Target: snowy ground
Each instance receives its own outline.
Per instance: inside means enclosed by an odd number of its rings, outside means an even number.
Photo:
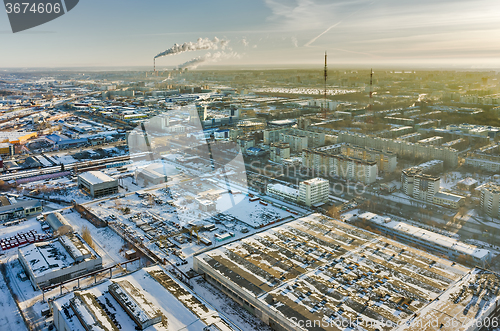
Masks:
[[[103,267],[105,267],[118,263],[126,261],[124,254],[125,249],[124,248],[125,242],[121,237],[108,227],[102,228],[97,228],[90,222],[82,218],[79,213],[75,211],[62,213],[64,216],[78,233],[82,233],[82,227],[85,226],[89,229],[96,247],[97,252],[102,256],[103,262]]]
[[[5,280],[0,273],[0,330],[8,330],[23,331],[28,330],[25,325],[17,306],[6,285]]]

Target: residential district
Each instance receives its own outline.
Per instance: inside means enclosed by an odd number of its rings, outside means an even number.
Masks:
[[[152,71],[72,72],[0,72],[0,330],[110,331],[115,330],[244,330],[446,330],[451,331],[500,330],[500,75],[495,72],[451,71],[331,70],[325,85],[321,70],[156,70]]]

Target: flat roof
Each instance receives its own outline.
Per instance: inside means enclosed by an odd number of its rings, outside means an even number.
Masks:
[[[19,252],[25,259],[28,263],[35,277],[41,276],[47,273],[66,268],[75,263],[75,261],[66,250],[59,240],[56,240],[51,242],[36,243],[23,247],[19,248]]]
[[[453,238],[420,228],[407,223],[394,221],[390,217],[383,216],[368,212],[359,215],[359,218],[367,220],[387,228],[391,228],[397,231],[404,232],[422,240],[433,242],[440,245],[467,255],[474,256],[475,258],[482,259],[492,252],[488,250],[478,248],[477,246],[465,243]]]
[[[465,197],[458,195],[446,192],[439,192],[435,194],[434,197],[441,199],[450,200],[448,201],[458,202],[463,199],[465,199]]]
[[[201,254],[195,257],[196,261],[217,276],[219,281],[258,301],[274,315],[279,315],[292,323],[293,319],[339,321],[346,319],[359,322],[367,330],[390,330],[410,318],[462,278],[470,269],[400,243],[319,214],[307,216]],[[370,323],[374,323],[373,327],[365,327]],[[327,330],[341,330],[333,327]]]
[[[275,183],[277,184],[270,184],[268,185],[268,189],[270,188],[289,194],[293,195],[297,195],[299,194],[299,190],[293,188],[279,183]]]
[[[127,275],[105,281],[99,284],[80,291],[72,292],[56,299],[52,303],[55,311],[67,310],[68,314],[62,312],[60,316],[72,330],[85,330],[69,305],[71,300],[77,296],[91,297],[95,300],[86,300],[86,309],[98,313],[107,324],[116,328],[116,324],[110,320],[115,320],[120,326],[122,331],[135,331],[136,324],[110,293],[108,287],[118,284],[127,287],[128,296],[134,296],[134,301],[140,305],[141,309],[155,315],[152,309],[160,312],[168,323],[165,327],[161,321],[144,329],[148,331],[166,331],[175,330],[198,331],[203,330],[206,326],[215,325],[217,330],[226,331],[233,330],[219,315],[216,311],[202,303],[190,290],[176,280],[167,272],[159,266],[140,269]],[[113,313],[113,319],[104,310],[94,302],[98,302],[106,306],[108,311]]]
[[[79,177],[80,177],[88,182],[93,185],[94,185],[107,182],[112,182],[117,180],[112,177],[107,175],[100,171],[90,171],[80,174]]]

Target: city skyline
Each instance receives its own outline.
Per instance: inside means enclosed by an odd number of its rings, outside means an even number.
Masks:
[[[69,67],[151,67],[154,55],[177,44],[196,41],[200,38],[218,38],[229,42],[226,50],[201,50],[161,58],[156,61],[158,67],[175,67],[199,57],[208,59],[199,67],[216,65],[245,66],[289,66],[319,64],[321,55],[326,49],[334,66],[417,67],[469,68],[476,69],[496,68],[500,47],[497,41],[500,30],[500,23],[496,18],[500,12],[500,6],[492,0],[471,1],[443,1],[437,4],[428,0],[417,3],[403,3],[393,0],[375,1],[361,0],[352,2],[300,0],[295,1],[269,0],[249,3],[220,0],[215,2],[165,3],[153,0],[141,4],[131,1],[108,1],[104,3],[91,0],[81,3],[72,11],[56,20],[24,32],[12,34],[5,12],[0,28],[3,44],[8,53],[2,55],[2,68]]]

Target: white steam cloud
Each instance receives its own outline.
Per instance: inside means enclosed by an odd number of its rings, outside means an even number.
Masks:
[[[182,69],[186,68],[193,69],[206,62],[217,62],[221,60],[233,58],[239,58],[240,56],[238,53],[234,52],[229,52],[219,51],[221,52],[210,53],[210,52],[202,56],[199,56],[192,59],[178,66],[178,68]]]
[[[175,44],[170,48],[158,54],[154,57],[155,59],[161,57],[178,54],[180,53],[193,51],[204,50],[219,50],[217,49],[225,50],[229,42],[228,40],[219,39],[215,36],[214,39],[204,38],[200,38],[195,42],[187,42],[180,45],[179,44]]]

